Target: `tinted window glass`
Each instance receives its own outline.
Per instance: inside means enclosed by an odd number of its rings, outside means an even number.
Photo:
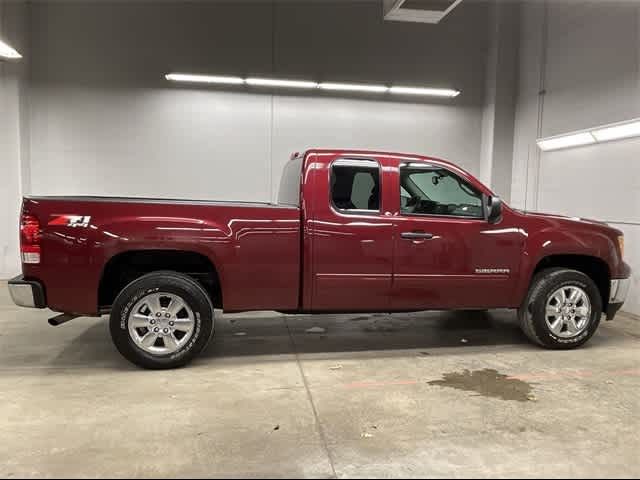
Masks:
[[[423,168],[401,167],[400,172],[401,194],[401,212],[406,213],[457,216],[479,218],[484,218],[482,206],[482,194],[464,180],[446,169],[438,168],[429,169]]]
[[[331,186],[331,198],[334,206],[341,210],[365,210],[378,211],[380,205],[379,168],[376,162],[364,160],[338,160],[332,165]]]

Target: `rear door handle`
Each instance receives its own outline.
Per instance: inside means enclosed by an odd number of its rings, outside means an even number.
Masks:
[[[410,240],[423,239],[432,239],[434,235],[430,233],[413,231],[411,232],[402,232],[401,234],[401,238]]]

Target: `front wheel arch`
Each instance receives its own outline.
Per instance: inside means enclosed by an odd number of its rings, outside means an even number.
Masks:
[[[609,265],[602,259],[598,257],[590,255],[572,254],[552,254],[544,257],[539,260],[531,272],[524,294],[525,298],[537,274],[544,270],[554,268],[563,268],[578,271],[588,276],[596,285],[600,293],[602,309],[602,312],[606,310],[608,304],[610,291],[610,281],[611,277]]]

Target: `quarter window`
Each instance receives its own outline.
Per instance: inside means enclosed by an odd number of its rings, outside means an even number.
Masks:
[[[333,163],[331,175],[331,199],[335,208],[344,211],[380,211],[380,192],[379,167],[376,162],[369,160],[358,160],[342,159]]]
[[[467,182],[448,170],[440,167],[423,167],[401,166],[400,171],[401,213],[414,214],[439,215],[455,216],[475,218],[485,218],[482,206],[482,194]]]

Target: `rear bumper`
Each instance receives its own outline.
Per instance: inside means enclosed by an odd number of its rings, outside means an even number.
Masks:
[[[620,309],[622,307],[627,295],[629,289],[631,277],[623,279],[613,279],[610,283],[610,292],[609,303],[606,312],[607,319],[609,320],[613,319],[616,314]]]
[[[46,303],[44,289],[41,283],[37,281],[25,280],[22,275],[9,280],[8,285],[10,295],[14,303],[19,306],[35,308],[46,308]]]

